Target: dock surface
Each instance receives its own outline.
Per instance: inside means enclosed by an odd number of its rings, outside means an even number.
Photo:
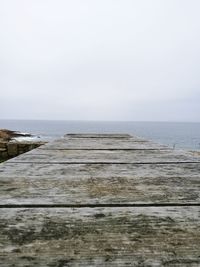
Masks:
[[[200,266],[200,158],[194,156],[188,152],[174,150],[159,144],[126,134],[69,134],[60,139],[0,164],[0,266],[5,267],[72,267],[81,266],[85,267],[100,266],[112,267],[125,266],[155,267],[160,266],[174,267]]]

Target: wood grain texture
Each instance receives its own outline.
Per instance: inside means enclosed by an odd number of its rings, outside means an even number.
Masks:
[[[154,143],[146,140],[141,139],[125,138],[119,139],[121,138],[91,138],[93,139],[85,138],[62,138],[64,139],[60,139],[53,142],[40,147],[40,149],[93,149],[169,149],[168,147],[163,145]]]
[[[119,267],[125,266],[154,267],[196,267],[200,265],[200,159],[187,152],[181,151],[176,151],[140,138],[122,134],[70,134],[65,137],[8,161],[0,165],[0,266],[5,267],[90,267],[94,266]]]
[[[114,177],[118,178],[122,177],[123,178],[127,177],[132,178],[137,177],[138,179],[146,177],[164,178],[173,177],[188,177],[188,179],[191,177],[199,177],[200,173],[200,163],[185,163],[179,164],[175,163],[153,164],[155,163],[143,164],[116,164],[95,164],[88,163],[80,164],[61,164],[57,163],[53,164],[51,163],[47,164],[25,163],[17,163],[13,164],[8,161],[0,164],[0,177],[3,178],[13,176],[17,178],[24,177],[37,177],[39,180],[42,177],[47,176],[50,178],[64,178],[76,180],[76,178],[81,179],[92,177],[95,178],[107,178]]]
[[[200,157],[195,157],[189,153],[170,150],[128,150],[130,151],[124,150],[64,150],[41,150],[33,150],[8,161],[11,162],[36,162],[57,163],[72,163],[70,162],[79,163],[148,163],[152,162],[156,163],[169,162],[200,162]]]
[[[95,204],[117,204],[162,203],[200,203],[200,164],[193,163],[191,164],[156,164],[152,166],[152,164],[128,164],[126,165],[116,164],[38,164],[2,164],[0,170],[0,205],[9,204],[62,204],[73,205],[82,204],[86,205]]]
[[[85,208],[73,209],[59,208],[51,209],[47,208],[43,209],[2,209],[0,215],[0,242],[1,246],[0,259],[0,266],[8,267],[35,266],[57,267],[94,266],[163,266],[172,267],[176,266],[183,267],[190,266],[195,267],[200,266],[199,250],[200,246],[199,217],[200,211],[199,207],[161,208],[150,207],[146,208]]]

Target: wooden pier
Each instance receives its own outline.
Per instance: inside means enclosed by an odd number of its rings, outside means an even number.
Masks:
[[[60,139],[0,164],[0,267],[7,267],[82,267],[103,266],[110,267],[125,266],[156,267],[160,266],[173,267],[200,267],[200,159],[187,152],[174,150],[164,146],[136,137],[125,134],[69,134]]]

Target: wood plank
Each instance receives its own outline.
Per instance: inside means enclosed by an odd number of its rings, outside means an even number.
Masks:
[[[69,138],[65,139],[60,139],[53,142],[47,143],[47,144],[40,147],[40,149],[93,149],[170,149],[169,147],[151,142],[144,140],[140,141],[136,141],[131,139],[117,139],[117,142],[115,139],[111,138],[104,138],[100,139],[92,138],[94,139],[76,138]]]
[[[90,138],[88,139],[96,138],[101,138],[99,139],[108,138],[110,139],[115,138],[120,138],[120,139],[124,138],[128,139],[129,138],[140,139],[139,137],[130,135],[129,134],[117,133],[109,133],[105,134],[101,133],[102,134],[98,133],[82,133],[78,134],[73,133],[69,133],[65,135],[64,136],[64,137],[71,138]]]
[[[193,157],[192,154],[181,151],[174,151],[145,140],[127,135],[119,135],[73,134],[40,148],[27,153],[0,165],[0,266],[6,267],[45,266],[49,267],[104,266],[141,266],[145,267],[154,266],[183,267],[190,266],[195,267],[200,266],[200,256],[199,252],[200,242],[200,162],[199,157]]]
[[[165,178],[173,177],[177,178],[182,177],[199,177],[200,173],[200,163],[186,163],[178,164],[174,163],[164,164],[103,164],[58,164],[60,163],[52,164],[40,164],[30,163],[18,164],[8,163],[11,161],[8,161],[0,164],[0,178],[11,177],[36,177],[39,179],[44,176],[48,176],[50,178],[65,178],[73,180],[77,178],[79,179],[87,177],[100,178],[104,177],[106,178],[113,177],[118,178],[122,177],[123,178],[127,177],[132,178],[137,177],[138,179],[146,177]]]
[[[0,266],[6,267],[43,266],[71,267],[80,266],[141,266],[145,267],[154,266],[181,267],[186,267],[190,266],[195,267],[200,266],[200,259],[199,255],[200,241],[199,221],[200,207],[135,207],[133,208],[92,208],[72,209],[68,208],[8,209],[1,209],[0,218]]]
[[[112,164],[71,164],[67,165],[59,164],[28,164],[6,164],[0,168],[0,205],[17,204],[62,204],[67,205],[122,204],[164,204],[169,203],[184,204],[200,204],[200,164],[168,164],[153,165],[149,164],[141,165],[135,165],[129,164],[125,165]]]
[[[200,157],[195,157],[191,154],[183,151],[163,150],[156,151],[154,150],[92,150],[42,150],[36,149],[29,152],[19,156],[8,161],[15,163],[20,162],[51,163],[60,163],[58,162],[67,163],[121,163],[144,163],[181,162],[200,162]]]

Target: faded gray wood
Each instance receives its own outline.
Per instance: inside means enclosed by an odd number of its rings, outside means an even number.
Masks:
[[[134,208],[83,208],[73,209],[59,208],[51,209],[47,208],[43,209],[2,209],[0,215],[0,242],[1,246],[0,255],[0,266],[6,267],[39,266],[73,267],[78,266],[142,266],[147,267],[152,266],[183,267],[190,266],[195,267],[200,266],[200,259],[199,255],[200,241],[199,221],[200,207],[179,207],[178,209],[174,207],[155,207],[141,208],[136,207]]]
[[[141,266],[146,267],[155,266],[182,267],[190,266],[195,267],[200,266],[200,159],[189,153],[181,151],[175,151],[140,138],[122,134],[84,134],[69,134],[63,138],[33,151],[27,153],[0,165],[0,266],[7,267],[40,267],[113,266]]]
[[[67,205],[114,204],[149,204],[174,203],[178,204],[189,203],[200,203],[200,164],[157,164],[153,167],[152,164],[137,165],[131,164],[124,165],[118,164],[34,164],[28,164],[4,164],[0,169],[0,205],[13,204],[62,204]]]
[[[45,145],[40,147],[40,149],[93,149],[169,149],[169,148],[163,145],[158,144],[142,139],[129,137],[129,138],[124,137],[122,138],[116,138],[112,137],[108,138],[98,138],[94,136],[93,138],[85,138],[81,137],[77,138],[73,138],[68,136],[68,137],[57,140],[52,143],[49,143]]]
[[[93,140],[84,139],[84,141],[79,139],[75,139],[69,140],[71,139],[64,140],[64,142],[59,140],[54,142],[55,143],[49,143],[45,145],[40,147],[39,149],[43,150],[44,149],[52,150],[56,149],[57,150],[78,149],[83,149],[100,150],[102,149],[107,150],[105,149],[127,150],[136,149],[134,150],[141,149],[150,149],[159,150],[164,149],[169,150],[170,148],[163,145],[155,144],[151,142],[141,141],[134,141],[134,142],[130,140],[118,140],[114,142],[108,138],[104,140],[99,139],[97,140]]]
[[[94,133],[83,133],[77,134],[73,133],[69,133],[65,135],[64,136],[64,137],[71,138],[77,138],[82,139],[89,138],[91,140],[93,138],[101,138],[99,139],[107,138],[111,139],[112,138],[127,139],[132,138],[137,139],[141,139],[141,138],[127,134],[113,133],[104,134]]]
[[[146,177],[164,178],[175,177],[173,178],[180,177],[199,177],[200,173],[200,163],[186,163],[178,164],[176,163],[158,164],[151,163],[147,164],[92,164],[88,163],[82,164],[60,164],[58,163],[54,164],[48,163],[50,164],[22,163],[18,163],[14,164],[7,161],[7,163],[0,164],[0,178],[13,177],[13,176],[17,178],[24,177],[38,177],[39,180],[42,176],[47,176],[50,178],[56,178],[79,179],[87,177],[99,178],[106,177],[104,178],[115,177],[122,178],[128,177],[132,178],[137,177],[138,179]]]
[[[195,157],[189,153],[170,150],[108,150],[72,150],[41,150],[33,150],[25,154],[19,156],[8,161],[11,162],[37,162],[56,163],[60,162],[67,163],[73,162],[78,163],[137,163],[148,163],[153,162],[157,163],[168,162],[200,162],[200,157]]]

